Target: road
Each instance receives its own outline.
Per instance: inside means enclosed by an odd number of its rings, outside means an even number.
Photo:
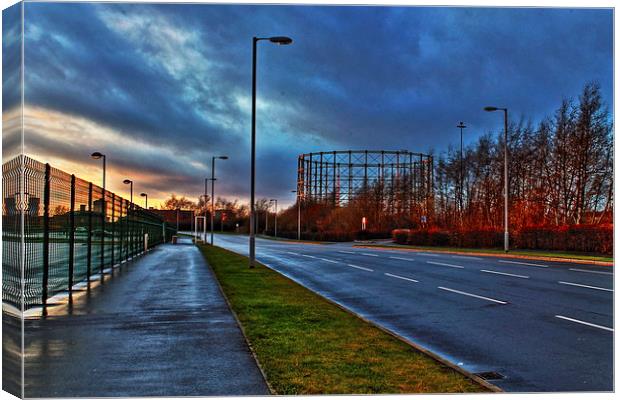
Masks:
[[[428,252],[415,252],[354,247],[352,243],[322,245],[257,239],[257,260],[319,294],[372,321],[428,349],[473,373],[498,372],[504,378],[488,380],[506,391],[529,392],[566,391],[613,391],[613,267],[513,259],[502,257],[479,257]],[[235,235],[216,235],[214,244],[241,254],[248,255],[248,237]]]

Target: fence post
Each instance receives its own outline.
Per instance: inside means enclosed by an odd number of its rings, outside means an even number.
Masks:
[[[69,243],[69,259],[68,280],[68,284],[69,300],[72,301],[72,290],[74,274],[74,260],[75,238],[75,175],[71,174],[71,179],[70,206],[70,215],[69,228],[70,232]]]
[[[42,315],[46,317],[47,313],[46,305],[47,306],[48,283],[49,273],[49,216],[50,194],[50,177],[51,169],[49,164],[45,164],[44,192],[44,204],[43,227],[43,266],[42,289],[42,300],[43,308]]]
[[[89,182],[88,197],[88,226],[87,249],[87,287],[90,288],[91,265],[92,251],[92,202],[93,186],[92,182]]]
[[[114,193],[113,192],[111,202],[112,206],[111,219],[111,264],[110,262],[111,268],[111,272],[113,273],[114,264],[115,242],[115,236],[114,238],[115,230],[115,225],[114,221],[115,213],[115,205],[116,197]]]

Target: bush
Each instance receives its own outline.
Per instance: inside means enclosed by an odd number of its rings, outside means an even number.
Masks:
[[[392,238],[395,243],[400,244],[407,244],[408,242],[408,238],[410,230],[408,229],[396,229],[392,231]]]
[[[611,255],[613,251],[613,225],[578,225],[557,227],[543,226],[532,226],[523,228],[510,234],[511,248],[539,250],[572,251]],[[422,246],[444,246],[474,248],[503,248],[504,234],[502,230],[488,229],[478,229],[451,231],[435,228],[414,230],[402,229],[397,229],[392,232],[393,241],[397,243]]]

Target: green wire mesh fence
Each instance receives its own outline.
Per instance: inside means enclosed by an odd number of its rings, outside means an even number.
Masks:
[[[168,227],[161,217],[89,182],[22,155],[3,164],[3,254],[2,258],[3,284],[3,302],[18,307],[23,301],[24,309],[47,304],[47,299],[61,292],[71,292],[76,284],[101,278],[116,266],[159,244],[169,241],[176,231],[173,227]]]

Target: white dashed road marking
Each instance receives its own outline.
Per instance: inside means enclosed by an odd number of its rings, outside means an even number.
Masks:
[[[332,263],[337,263],[335,264],[339,263],[339,262],[332,260],[324,258],[317,258],[323,261],[324,261]]]
[[[550,266],[546,265],[538,264],[521,262],[504,260],[498,260],[498,262],[503,263],[513,264],[531,266],[535,266],[544,268],[548,268]]]
[[[446,266],[446,267],[459,268],[463,269],[465,267],[458,265],[450,264],[437,262],[427,261],[427,263],[435,265]]]
[[[483,259],[479,257],[467,256],[463,256],[453,255],[452,258],[469,259],[477,260],[481,260]]]
[[[350,267],[366,271],[371,272],[375,272],[372,269],[359,266],[351,264],[346,264]]]
[[[378,255],[369,253],[361,253],[362,255],[374,257],[379,257]]]
[[[290,252],[290,251],[286,253],[293,255],[297,255],[298,257],[299,254],[294,252]]]
[[[595,271],[591,270],[587,270],[574,268],[570,268],[569,270],[573,271],[590,273],[597,274],[609,275],[613,275],[613,273],[611,272]]]
[[[490,298],[473,294],[456,290],[444,287],[438,287],[439,289],[467,296],[476,298],[493,302],[500,304],[508,304],[507,302]]]
[[[413,282],[419,282],[419,281],[409,278],[396,275],[388,273],[384,273],[384,275],[392,277],[399,279],[400,279]]]
[[[407,261],[414,261],[414,259],[401,257],[390,256],[389,258],[392,259]]]
[[[346,251],[338,251],[339,253],[350,254],[356,254],[356,252]]]
[[[573,283],[569,282],[559,281],[558,283],[560,284],[573,286],[586,288],[598,290],[605,291],[613,292],[613,289],[610,289],[593,286],[581,284]]]
[[[316,259],[317,257],[309,255],[303,254],[300,255],[304,257]]]
[[[587,322],[575,319],[560,315],[555,315],[555,317],[561,319],[569,321],[588,326],[612,332],[614,332],[614,329],[612,328],[607,327]]]
[[[529,279],[529,276],[520,275],[507,273],[489,270],[479,270],[482,272],[494,274],[504,275],[513,277]]]

